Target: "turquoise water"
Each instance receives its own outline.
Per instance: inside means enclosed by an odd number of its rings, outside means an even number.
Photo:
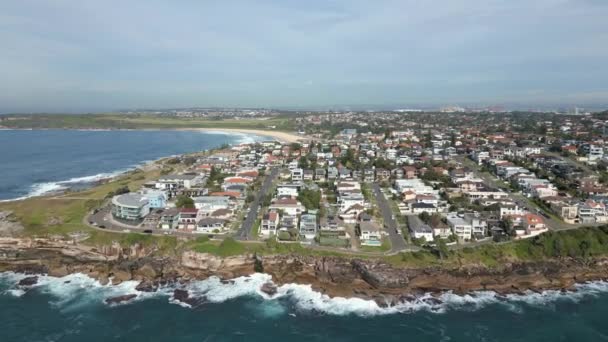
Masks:
[[[134,302],[114,306],[106,305],[103,300],[110,296],[134,292],[135,283],[126,283],[116,287],[105,287],[84,276],[69,276],[65,278],[41,278],[40,284],[27,291],[15,290],[14,285],[22,276],[4,273],[0,277],[0,340],[5,341],[280,341],[286,340],[293,341],[603,341],[608,339],[608,284],[597,283],[580,286],[576,293],[564,294],[552,292],[499,299],[488,293],[462,297],[446,295],[442,297],[443,303],[434,305],[413,304],[396,309],[380,309],[374,303],[355,300],[331,300],[313,292],[305,286],[287,285],[280,287],[278,297],[271,300],[256,289],[269,277],[262,275],[239,279],[233,284],[223,284],[217,280],[209,280],[189,285],[188,289],[198,296],[207,296],[206,302],[194,308],[180,305],[171,300],[172,288],[156,294],[140,294]]]
[[[1,165],[0,170],[0,200],[4,200],[28,197],[68,188],[78,188],[89,185],[97,180],[111,176],[150,161],[166,156],[199,151],[234,143],[251,142],[265,138],[251,135],[215,133],[196,131],[152,130],[140,131],[89,131],[67,130],[0,130]]]

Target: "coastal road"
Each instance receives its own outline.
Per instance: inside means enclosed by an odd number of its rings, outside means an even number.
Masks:
[[[166,230],[142,226],[132,226],[120,223],[112,219],[109,207],[105,207],[98,210],[97,212],[85,217],[85,218],[83,223],[92,228],[100,230],[118,233],[136,233],[156,235],[165,235],[178,236],[188,238],[196,238],[201,235],[185,231],[173,230]],[[144,233],[144,230],[148,230],[152,233]]]
[[[382,192],[379,184],[375,183],[371,186],[376,200],[376,205],[380,208],[381,214],[383,218],[385,229],[388,232],[391,243],[391,248],[390,253],[394,253],[406,250],[407,248],[406,243],[402,235],[397,233],[398,225],[393,217],[394,214],[386,198]]]
[[[598,226],[604,225],[599,223],[593,224],[570,224],[556,218],[552,212],[549,217],[542,214],[545,211],[537,205],[531,200],[520,192],[515,192],[510,190],[506,190],[510,199],[520,207],[531,213],[538,213],[542,215],[545,223],[548,228],[552,230],[563,230],[576,229],[581,227]],[[477,177],[483,180],[486,185],[495,188],[505,188],[505,184],[493,175],[486,172],[481,172],[479,166],[464,156],[459,156],[457,159],[470,168]]]
[[[260,207],[260,203],[264,199],[271,187],[273,182],[279,174],[279,168],[274,167],[276,168],[272,168],[269,174],[267,174],[261,187],[261,188],[250,205],[249,210],[243,223],[241,227],[237,233],[236,232],[235,238],[241,240],[249,240],[252,236],[252,230],[255,222],[257,218]]]
[[[465,165],[471,168],[475,176],[483,180],[485,184],[493,188],[502,189],[508,188],[507,187],[504,182],[487,172],[481,172],[479,166],[472,161],[463,156],[459,156],[459,160]],[[507,192],[510,199],[520,207],[531,213],[542,213],[543,211],[533,202],[530,199],[519,192],[512,191],[511,189],[504,190]],[[550,216],[549,217],[542,215],[546,225],[553,230],[559,230],[576,228],[576,225],[567,224]]]

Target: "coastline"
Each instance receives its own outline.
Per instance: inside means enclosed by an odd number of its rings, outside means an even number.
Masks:
[[[225,128],[199,128],[195,127],[189,128],[113,128],[109,129],[103,128],[18,128],[0,127],[0,131],[23,131],[46,130],[64,130],[102,132],[105,131],[195,131],[228,133],[249,134],[259,136],[270,137],[282,143],[291,143],[300,141],[303,137],[296,134],[282,131],[255,129]]]
[[[235,285],[248,287],[233,297],[256,294],[267,300],[286,295],[302,296],[336,304],[357,303],[374,313],[390,313],[406,311],[417,305],[439,309],[453,301],[487,301],[499,302],[531,296],[573,295],[586,286],[605,286],[604,281],[608,273],[608,258],[600,257],[584,261],[569,258],[508,264],[497,268],[475,267],[461,267],[452,269],[395,267],[378,260],[365,260],[343,257],[323,257],[284,255],[270,255],[259,258],[253,255],[220,258],[206,253],[188,252],[172,256],[156,256],[147,248],[137,245],[125,247],[114,245],[98,249],[53,240],[35,239],[0,239],[0,272],[14,272],[30,279],[34,284],[15,287],[24,291],[37,282],[39,277],[63,278],[82,275],[95,280],[102,286],[132,283],[134,292],[128,295],[141,296],[145,293],[174,293],[175,300],[190,305],[210,301],[209,294],[193,291],[199,282],[208,282],[234,290]],[[256,272],[256,264],[262,264],[263,273]]]
[[[180,130],[216,132],[233,133],[250,134],[260,136],[264,136],[271,137],[282,143],[292,143],[300,141],[302,137],[293,133],[278,131],[267,130],[249,129],[222,128],[178,128],[174,130]]]
[[[86,175],[58,181],[36,184],[32,184],[32,190],[28,193],[15,198],[0,199],[0,203],[7,203],[24,200],[35,197],[50,197],[62,195],[68,193],[70,189],[69,185],[78,184],[90,184],[85,188],[90,188],[103,183],[113,181],[129,173],[139,169],[144,171],[148,171],[156,166],[161,160],[181,155],[213,151],[218,149],[219,146],[208,149],[190,153],[175,154],[162,156],[156,159],[143,161],[141,163],[109,172],[103,172],[92,175]],[[270,137],[282,143],[289,143],[297,141],[298,136],[290,133],[273,131],[240,129],[188,128],[181,129],[113,129],[109,130],[103,129],[66,129],[64,130],[83,131],[111,131],[115,130],[124,131],[192,131],[225,133],[229,135],[240,134],[249,135],[255,137]],[[13,130],[17,131],[28,130],[50,130],[48,129],[17,129],[10,128],[1,130]],[[243,142],[236,141],[229,146],[236,146]],[[48,186],[49,190],[44,190],[44,185]]]

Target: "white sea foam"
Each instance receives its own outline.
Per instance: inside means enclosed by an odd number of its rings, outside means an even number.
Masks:
[[[209,131],[201,130],[200,132],[207,135],[226,135],[238,138],[234,143],[236,145],[243,144],[247,144],[254,143],[260,141],[268,140],[270,137],[261,136],[256,134],[239,132],[215,130],[213,131]],[[274,140],[274,137],[269,139]]]
[[[49,182],[37,183],[32,185],[27,195],[21,197],[3,200],[0,200],[0,202],[5,202],[21,200],[46,195],[51,193],[68,189],[73,185],[94,183],[101,180],[115,177],[121,174],[137,168],[135,167],[119,170],[112,172],[101,173],[93,175],[87,176],[70,178],[70,179],[62,181]]]
[[[285,314],[291,305],[296,311],[315,312],[333,315],[351,315],[368,316],[425,311],[437,313],[443,313],[450,310],[477,310],[490,305],[500,305],[514,312],[521,312],[525,306],[550,306],[561,300],[569,300],[575,302],[604,293],[608,293],[608,282],[596,282],[577,285],[575,292],[547,291],[540,293],[531,292],[501,296],[489,291],[481,291],[466,295],[458,295],[448,292],[436,297],[429,294],[389,307],[381,307],[375,301],[358,298],[331,298],[324,294],[314,291],[310,285],[294,284],[285,284],[277,288],[277,293],[271,296],[261,291],[262,285],[272,281],[271,276],[266,274],[254,274],[250,276],[237,278],[227,281],[223,281],[216,277],[189,283],[184,287],[192,298],[200,298],[212,303],[220,303],[243,297],[257,298],[263,301],[259,307],[265,317],[275,317]],[[104,303],[105,299],[118,296],[133,294],[137,295],[133,302],[159,296],[168,298],[169,302],[186,307],[191,307],[172,298],[174,287],[170,285],[152,293],[136,291],[137,281],[129,281],[116,285],[101,285],[98,281],[83,274],[73,274],[61,278],[45,276],[39,276],[37,284],[33,285],[32,289],[48,294],[55,299],[50,302],[64,310],[71,310],[84,305]],[[18,297],[23,296],[28,290],[15,286],[25,275],[8,272],[0,274],[0,283],[3,294]]]

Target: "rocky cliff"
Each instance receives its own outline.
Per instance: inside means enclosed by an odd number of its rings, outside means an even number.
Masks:
[[[446,291],[465,293],[480,290],[492,290],[500,294],[521,292],[525,290],[570,289],[575,283],[596,280],[602,280],[608,277],[608,259],[600,258],[583,261],[569,258],[536,262],[506,264],[496,268],[475,266],[452,269],[436,268],[399,268],[378,260],[363,260],[351,258],[281,255],[258,258],[252,255],[224,258],[188,251],[174,257],[158,256],[140,246],[123,247],[114,245],[98,249],[60,241],[0,238],[0,271],[12,271],[34,274],[48,274],[54,276],[62,276],[72,273],[84,273],[103,282],[119,283],[128,280],[139,280],[141,290],[152,291],[164,284],[218,276],[223,279],[229,279],[254,273],[256,263],[272,276],[276,284],[294,283],[311,284],[314,289],[332,296],[372,298],[386,304],[423,293],[440,293]]]

